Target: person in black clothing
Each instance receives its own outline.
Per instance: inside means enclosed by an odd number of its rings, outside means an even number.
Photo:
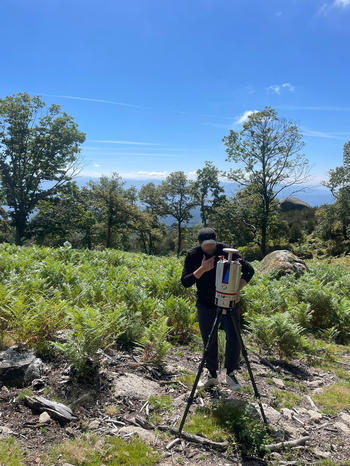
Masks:
[[[189,250],[185,258],[181,279],[183,287],[189,287],[196,283],[197,288],[196,299],[197,316],[204,347],[214,322],[216,313],[215,298],[215,289],[216,265],[220,256],[228,257],[227,253],[222,250],[231,246],[216,240],[216,232],[210,228],[202,228],[198,234],[198,245]],[[238,299],[233,309],[222,315],[219,328],[225,330],[226,336],[226,349],[225,356],[226,380],[231,390],[240,390],[240,385],[233,372],[239,369],[241,347],[234,328],[232,318],[235,319],[237,329],[240,331],[239,294]],[[209,372],[207,379],[202,385],[206,388],[217,384],[218,356],[218,341],[216,332],[209,347],[206,362],[206,367]],[[254,268],[237,253],[232,255],[232,259],[240,261],[242,268],[242,272],[239,289],[243,288],[250,280],[254,273]]]

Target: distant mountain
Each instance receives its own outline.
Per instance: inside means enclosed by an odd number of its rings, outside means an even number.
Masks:
[[[313,207],[321,205],[325,203],[333,203],[334,200],[329,190],[321,185],[315,185],[297,193],[298,198],[309,204]],[[151,179],[142,180],[136,179],[125,179],[126,185],[124,186],[129,187],[133,185],[138,189],[143,185],[152,181],[155,185],[161,184],[161,180]],[[239,189],[238,185],[234,183],[224,182],[222,184],[227,195],[231,195]],[[78,176],[74,178],[79,186],[85,185],[90,180],[98,181],[99,178],[86,177],[82,176]],[[291,188],[283,191],[279,197],[280,201],[281,200],[287,197],[293,196],[293,189]]]
[[[298,198],[313,207],[328,203],[333,203],[334,201],[332,196],[328,189],[320,185],[316,186],[310,187],[302,191],[298,192]],[[135,186],[139,190],[142,185],[152,182],[156,185],[160,184],[162,180],[156,179],[148,179],[144,180],[134,179],[124,179],[126,187]],[[222,184],[227,195],[232,195],[240,188],[236,183],[223,182]],[[189,221],[188,226],[192,226],[201,222],[200,215],[200,210],[198,206],[191,211],[193,218]],[[79,186],[83,186],[90,180],[98,181],[99,178],[79,176],[74,178]],[[285,189],[279,197],[280,202],[281,200],[293,195],[293,189]],[[166,217],[161,220],[169,226],[174,223],[174,219],[170,217]]]

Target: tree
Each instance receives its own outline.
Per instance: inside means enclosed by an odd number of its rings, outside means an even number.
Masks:
[[[230,131],[229,135],[224,137],[223,141],[226,146],[227,157],[225,161],[234,161],[238,167],[222,174],[243,187],[253,186],[259,197],[259,208],[261,212],[261,220],[260,229],[262,254],[265,255],[268,229],[272,216],[271,207],[277,195],[287,188],[301,184],[308,179],[308,161],[300,152],[304,144],[298,128],[294,123],[278,117],[276,112],[273,108],[266,106],[263,111],[252,113],[244,124],[240,132]]]
[[[77,126],[72,117],[62,111],[59,105],[52,105],[44,112],[45,103],[37,96],[31,97],[26,93],[18,93],[0,100],[0,178],[6,204],[10,209],[10,215],[16,230],[16,244],[21,245],[25,234],[29,215],[40,201],[58,192],[61,187],[77,173],[77,155],[80,150],[79,144],[83,143],[85,139],[85,133],[79,131]],[[51,187],[46,186],[51,183]]]
[[[99,182],[89,181],[88,186],[90,194],[91,204],[96,217],[103,229],[105,238],[105,244],[106,248],[112,247],[115,242],[113,239],[113,232],[122,235],[127,231],[135,229],[135,222],[138,218],[138,209],[136,205],[136,191],[134,187],[124,189],[125,182],[115,171],[111,177],[101,176]]]
[[[144,209],[139,223],[139,235],[143,244],[144,251],[148,254],[154,254],[157,252],[156,243],[163,239],[165,232],[165,225],[159,220],[159,216],[164,215],[165,207],[160,187],[157,187],[152,181],[142,186],[139,191],[139,198]]]
[[[42,243],[47,238],[49,238],[50,244],[56,246],[68,240],[72,243],[78,243],[78,245],[92,249],[92,244],[93,230],[96,220],[86,198],[86,188],[79,189],[75,181],[65,183],[57,195],[51,198],[39,201],[37,208],[37,212],[31,220],[28,226],[29,232],[37,238]]]
[[[335,206],[335,212],[337,217],[341,224],[341,228],[344,240],[349,239],[350,213],[350,141],[349,141],[343,145],[343,165],[329,171],[329,181],[321,183],[326,186],[331,190],[332,194],[336,201]]]
[[[164,206],[164,215],[170,215],[177,221],[177,256],[179,256],[181,250],[182,242],[183,224],[188,222],[192,217],[191,211],[196,204],[196,201],[194,200],[191,185],[183,171],[177,171],[169,174],[165,181],[161,183],[160,188],[162,203]]]
[[[196,181],[192,183],[193,195],[200,207],[200,213],[203,226],[208,226],[208,219],[215,211],[215,210],[225,198],[223,194],[224,190],[219,181],[219,170],[209,161],[205,161],[205,165],[203,168],[196,171],[197,177]]]

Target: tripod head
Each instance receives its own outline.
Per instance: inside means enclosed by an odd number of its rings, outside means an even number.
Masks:
[[[215,305],[226,309],[233,308],[236,301],[239,288],[239,284],[241,276],[241,265],[238,261],[232,260],[232,255],[238,252],[238,249],[229,248],[225,248],[222,250],[228,254],[228,260],[223,256],[219,256],[219,261],[217,262],[216,275],[216,286]]]

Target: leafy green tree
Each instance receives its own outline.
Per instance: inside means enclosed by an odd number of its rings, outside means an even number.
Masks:
[[[196,181],[193,182],[192,186],[194,199],[197,201],[200,208],[200,213],[203,226],[208,226],[208,220],[215,210],[223,201],[225,197],[224,194],[224,188],[220,185],[219,176],[219,170],[209,161],[205,161],[205,165],[203,168],[196,171],[197,177]]]
[[[80,150],[80,144],[85,141],[85,133],[78,131],[78,127],[71,116],[61,110],[60,106],[54,104],[44,111],[45,105],[39,96],[32,97],[26,93],[18,93],[0,100],[0,178],[6,204],[10,209],[10,215],[16,230],[16,244],[21,245],[25,234],[29,215],[39,202],[58,192],[61,187],[77,173],[77,155]]]
[[[344,144],[343,153],[343,165],[329,171],[329,180],[322,183],[331,190],[332,194],[336,201],[335,208],[336,216],[341,224],[341,228],[344,240],[348,240],[350,235],[349,231],[350,223],[350,140]]]
[[[127,231],[133,231],[139,214],[139,210],[136,204],[137,195],[134,187],[128,188],[124,188],[125,183],[116,171],[111,177],[101,176],[98,182],[90,180],[88,186],[91,203],[93,210],[103,232],[105,247],[109,248],[114,246],[116,242],[113,238],[113,235],[122,235]]]
[[[177,228],[177,255],[180,255],[182,245],[183,225],[187,223],[192,217],[191,211],[196,204],[196,202],[193,196],[193,191],[188,179],[183,171],[177,171],[169,174],[166,179],[161,183],[160,188],[162,203],[164,206],[164,215],[168,215],[172,217],[176,220]]]
[[[158,218],[163,214],[165,209],[160,188],[151,182],[142,186],[139,191],[139,199],[144,209],[140,218],[138,231],[142,242],[144,251],[148,254],[156,254],[158,251],[157,244],[165,237],[165,225]]]
[[[226,147],[227,156],[226,161],[232,161],[238,167],[222,173],[242,187],[254,186],[259,197],[259,209],[262,213],[260,228],[262,254],[266,253],[268,229],[272,216],[272,205],[277,195],[287,188],[301,184],[308,179],[308,162],[304,155],[300,152],[304,144],[298,128],[294,123],[278,117],[276,112],[273,108],[266,106],[262,111],[251,114],[243,125],[243,129],[239,132],[230,130],[229,135],[224,137],[223,141]]]
[[[61,189],[57,196],[45,200],[39,201],[36,213],[30,222],[28,228],[32,235],[42,244],[48,238],[51,245],[58,245],[67,240],[80,246],[92,249],[93,234],[93,230],[96,220],[88,202],[86,195],[86,188],[79,189],[75,181],[71,182],[67,182]]]

